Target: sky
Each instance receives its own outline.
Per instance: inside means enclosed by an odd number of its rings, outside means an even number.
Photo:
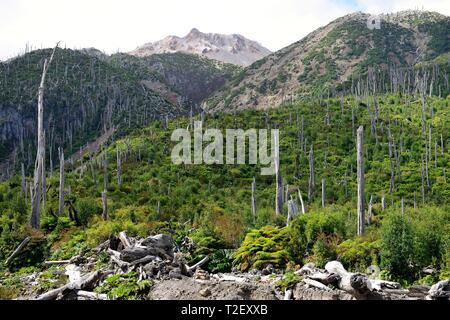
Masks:
[[[281,0],[89,0],[0,0],[0,60],[5,60],[24,52],[26,47],[39,48],[53,47],[59,40],[62,47],[79,48],[95,47],[107,53],[128,52],[145,43],[159,40],[169,35],[184,36],[194,27],[203,32],[210,32],[226,34],[238,33],[252,40],[257,41],[270,50],[275,51],[299,40],[315,29],[326,24],[339,17],[352,12],[361,11],[374,14],[395,12],[400,10],[415,9],[436,11],[450,16],[450,0],[442,0]]]

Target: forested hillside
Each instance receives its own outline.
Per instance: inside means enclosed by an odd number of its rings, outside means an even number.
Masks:
[[[25,288],[15,281],[20,274],[44,270],[57,280],[59,276],[42,264],[44,260],[67,259],[98,245],[124,229],[131,235],[146,236],[162,232],[173,236],[187,262],[194,264],[208,254],[211,259],[204,268],[210,271],[230,271],[233,266],[243,271],[255,268],[262,269],[270,265],[284,271],[295,270],[295,265],[313,262],[321,268],[328,261],[339,258],[349,270],[364,272],[368,266],[380,266],[382,277],[410,285],[416,282],[431,283],[448,277],[450,271],[449,214],[450,187],[447,179],[450,157],[448,149],[449,137],[449,98],[443,98],[388,94],[379,96],[346,97],[298,102],[267,111],[246,111],[206,115],[204,128],[278,128],[280,132],[280,153],[284,198],[294,201],[298,209],[294,220],[286,227],[288,206],[285,201],[282,215],[275,215],[275,176],[260,176],[259,165],[173,165],[170,155],[174,142],[169,141],[173,129],[187,127],[191,119],[179,118],[168,122],[158,121],[110,144],[105,151],[66,167],[65,178],[66,204],[63,214],[58,214],[58,178],[56,174],[48,178],[48,190],[39,232],[30,230],[28,226],[30,208],[28,191],[22,191],[19,175],[0,185],[1,239],[0,261],[4,261],[18,244],[28,235],[34,236],[21,259],[14,260],[9,268],[17,273],[5,274],[13,285],[0,287],[12,296],[24,294]],[[367,214],[364,235],[356,236],[356,130],[361,124],[364,128],[364,147]],[[59,283],[41,279],[41,284],[32,289],[26,288],[27,294],[43,292],[42,283],[55,288]],[[252,179],[256,182],[256,215],[252,214]],[[108,206],[107,219],[102,208],[102,193],[106,185]],[[305,215],[300,211],[299,190],[305,203]],[[436,270],[431,275],[423,271],[427,266]],[[297,281],[290,275],[286,281]],[[185,246],[187,238],[193,245]]]
[[[45,91],[45,104],[46,166],[51,169],[57,158],[57,147],[64,146],[67,154],[72,154],[111,129],[116,128],[116,135],[123,135],[131,128],[142,127],[157,119],[163,119],[198,111],[198,104],[213,91],[222,86],[238,68],[234,66],[183,53],[165,54],[142,58],[121,54],[108,56],[94,49],[75,50],[65,49],[58,49],[55,54],[53,64],[49,71]],[[24,164],[27,171],[33,167],[35,152],[35,142],[37,130],[37,92],[44,61],[49,56],[51,49],[33,51],[5,63],[0,63],[0,169],[0,180],[10,176]]]

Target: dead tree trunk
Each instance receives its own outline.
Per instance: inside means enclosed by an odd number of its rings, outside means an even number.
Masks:
[[[279,147],[279,143],[278,139],[279,139],[278,135],[274,135],[275,153],[275,157],[274,161],[275,163],[276,185],[276,214],[279,215],[282,213],[283,203],[283,192],[282,179],[280,171],[280,166]]]
[[[252,197],[251,201],[252,209],[252,214],[254,222],[256,221],[256,182],[255,178],[253,178],[252,185]]]
[[[26,197],[26,190],[25,175],[25,171],[24,164],[22,161],[21,166],[21,188],[22,196],[25,197]]]
[[[294,219],[297,214],[298,210],[295,202],[291,197],[291,199],[287,201],[288,211],[287,224],[288,226],[293,219]]]
[[[44,138],[44,123],[43,119],[44,105],[44,96],[45,80],[48,69],[53,59],[58,43],[54,48],[49,60],[45,59],[41,80],[38,92],[38,130],[37,134],[38,138],[37,153],[34,173],[33,194],[32,201],[31,224],[32,228],[38,229],[40,225],[41,201],[42,179],[44,173],[43,166],[45,145]]]
[[[314,156],[314,152],[313,145],[311,145],[311,147],[309,157],[309,167],[310,171],[309,179],[308,198],[310,202],[311,202],[315,189],[315,183]]]
[[[298,196],[301,204],[302,214],[305,214],[306,212],[303,200],[300,189],[298,189]]]
[[[64,170],[64,153],[62,147],[59,147],[58,151],[59,151],[60,168],[59,172],[60,174],[59,181],[60,179],[59,186],[59,216],[63,215],[64,211],[64,185],[65,181]]]
[[[357,227],[358,235],[362,235],[364,232],[364,225],[365,221],[364,216],[364,183],[364,165],[363,142],[364,144],[363,137],[363,126],[360,126],[357,131],[357,184],[358,182],[357,203],[358,225]]]
[[[108,220],[108,213],[107,196],[107,192],[108,191],[104,190],[101,195],[102,195],[102,209],[103,207],[102,216],[103,220]]]
[[[117,172],[118,186],[120,190],[122,186],[122,169],[121,156],[119,151],[117,148]]]
[[[103,165],[104,181],[104,190],[106,191],[108,188],[108,157],[107,150],[105,150],[103,161]]]
[[[372,209],[373,211],[373,197],[371,194],[370,199],[368,206],[368,225],[370,226],[372,222],[373,214]]]
[[[325,183],[325,179],[322,179],[322,208],[325,208],[325,201],[326,193],[325,189],[326,187]]]

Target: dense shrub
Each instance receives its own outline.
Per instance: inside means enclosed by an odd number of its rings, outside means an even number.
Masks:
[[[358,237],[354,239],[349,239],[343,242],[337,246],[337,252],[339,259],[343,264],[345,268],[349,270],[356,271],[365,272],[366,268],[372,265],[378,265],[379,261],[380,241],[367,241],[366,239]]]
[[[242,244],[236,252],[234,263],[238,266],[240,270],[245,271],[252,268],[261,269],[270,264],[277,268],[284,268],[289,260],[289,255],[286,249],[288,244],[288,230],[285,228],[266,226],[266,227],[248,232]]]
[[[382,224],[381,235],[381,263],[382,267],[387,269],[395,277],[399,277],[409,279],[416,274],[417,270],[414,265],[415,255],[415,243],[413,226],[410,220],[399,214],[393,214]]]
[[[313,248],[320,235],[322,244],[328,246],[332,245],[331,243],[327,243],[333,238],[332,242],[336,244],[339,240],[344,238],[352,232],[347,226],[348,216],[344,209],[333,206],[329,208],[313,212],[308,213],[304,215],[300,215],[290,224],[289,231],[289,244],[288,249],[290,253],[298,262],[302,262],[307,257],[312,254]],[[317,255],[322,254],[324,248],[319,248],[320,244],[318,244],[315,249]],[[318,252],[322,250],[322,253]]]

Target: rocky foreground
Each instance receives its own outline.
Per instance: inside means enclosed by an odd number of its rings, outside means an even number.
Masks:
[[[150,286],[143,299],[156,299],[199,300],[206,299],[245,300],[369,300],[373,299],[392,300],[433,300],[450,298],[450,280],[442,281],[432,286],[414,286],[407,289],[402,289],[399,283],[375,279],[364,274],[347,272],[339,261],[328,262],[324,270],[316,268],[313,264],[307,264],[295,272],[301,280],[284,288],[278,286],[284,275],[277,272],[270,265],[261,271],[256,270],[246,273],[226,273],[210,274],[200,268],[208,261],[207,257],[192,266],[188,266],[176,249],[171,237],[162,234],[142,239],[128,237],[125,232],[121,232],[118,237],[114,236],[96,248],[67,260],[45,262],[54,272],[64,274],[66,281],[56,288],[38,294],[33,290],[39,283],[43,273],[24,274],[18,279],[26,286],[20,299],[53,300],[104,300],[118,298],[97,288],[104,288],[109,279],[114,276],[127,274],[133,272],[139,276],[136,282]]]

